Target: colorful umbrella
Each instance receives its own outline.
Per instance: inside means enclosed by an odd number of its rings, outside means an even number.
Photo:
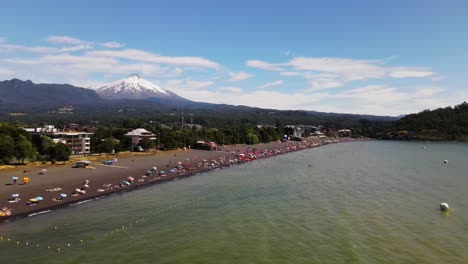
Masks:
[[[128,176],[130,177],[127,177],[127,180],[131,182],[135,180],[132,176]]]
[[[42,201],[44,198],[42,196],[38,196],[35,198],[39,201]]]
[[[132,184],[128,181],[123,181],[122,183],[125,185],[129,186]]]

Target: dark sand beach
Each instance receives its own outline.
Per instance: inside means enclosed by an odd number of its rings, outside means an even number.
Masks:
[[[312,140],[301,142],[275,142],[250,146],[244,145],[225,146],[219,151],[193,150],[179,150],[160,152],[156,154],[122,156],[116,155],[114,156],[118,161],[112,165],[105,165],[98,161],[93,162],[90,168],[74,168],[72,164],[60,165],[51,165],[43,167],[36,167],[20,166],[14,169],[8,169],[0,171],[0,208],[5,207],[11,211],[11,215],[7,217],[0,217],[0,222],[30,215],[36,213],[54,209],[82,201],[96,198],[118,192],[134,190],[151,184],[155,184],[190,176],[203,172],[251,161],[256,159],[269,157],[294,151],[320,146],[325,144],[349,141],[348,139],[340,140]],[[27,200],[40,196],[44,199],[32,205],[26,205]],[[120,184],[130,176],[134,178],[131,185]],[[10,202],[13,194],[18,194],[20,200],[16,202]],[[157,171],[149,175],[145,175],[152,167],[157,167]],[[26,184],[22,183],[22,177],[29,177],[30,181]],[[77,194],[76,189],[84,189],[86,194]],[[11,176],[18,176],[18,181],[14,184]],[[66,198],[59,200],[60,194],[67,194]],[[46,173],[40,174],[41,169],[47,169]],[[170,170],[178,167],[177,171],[170,173]],[[83,187],[88,179],[88,187]],[[166,172],[161,175],[159,171]]]

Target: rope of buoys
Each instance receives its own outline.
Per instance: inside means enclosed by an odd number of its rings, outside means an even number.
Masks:
[[[195,198],[186,202],[182,202],[182,203],[167,207],[163,209],[158,209],[149,214],[145,216],[141,217],[134,221],[135,223],[139,223],[144,221],[152,216],[156,216],[166,212],[170,211],[175,208],[196,203],[205,200],[214,195],[212,194],[207,196],[202,199],[198,198]],[[90,241],[95,240],[101,237],[94,234],[88,239],[80,239],[78,243],[69,242],[67,243],[54,245],[48,244],[46,248],[48,250],[55,249],[54,252],[61,252],[65,248],[70,248],[74,245],[84,245],[86,241]],[[102,236],[103,239],[110,237],[112,234],[133,226],[131,223],[126,226],[124,225],[120,226],[109,232],[105,232]],[[35,243],[28,241],[21,241],[17,240],[15,244],[18,247],[22,245],[28,247],[31,243],[31,245],[35,245],[35,248],[40,248],[40,243]],[[0,242],[6,240],[7,244],[11,244],[12,239],[4,236],[0,236]],[[58,226],[54,226],[53,230],[58,230]]]

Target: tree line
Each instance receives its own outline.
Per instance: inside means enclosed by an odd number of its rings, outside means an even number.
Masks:
[[[453,107],[440,108],[433,110],[425,110],[418,113],[407,115],[399,120],[390,122],[383,122],[364,120],[360,120],[360,125],[356,132],[369,137],[387,139],[420,140],[445,140],[468,141],[468,103],[464,102]]]
[[[69,147],[62,143],[54,143],[52,139],[42,135],[38,140],[34,140],[31,134],[15,125],[5,124],[0,123],[0,164],[4,164],[19,163],[24,164],[25,160],[36,161],[49,161],[53,162],[58,161],[67,161],[71,153]]]

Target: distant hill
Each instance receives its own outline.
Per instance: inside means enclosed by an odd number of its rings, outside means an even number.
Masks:
[[[24,81],[17,79],[13,79],[0,82],[0,105],[16,106],[22,108],[28,109],[28,107],[35,105],[42,105],[50,107],[73,104],[97,104],[102,100],[95,91],[66,84],[36,84],[30,81]]]
[[[468,102],[462,102],[464,103],[451,107],[441,108],[433,110],[426,110],[416,114],[411,114],[406,116],[397,122],[395,127],[399,130],[406,130],[413,133],[418,137],[424,139],[462,140],[468,141]]]
[[[386,139],[409,140],[441,141],[443,140],[468,141],[468,103],[465,102],[453,107],[440,108],[433,110],[427,110],[414,114],[409,114],[398,120],[387,122],[372,122],[367,120],[361,123],[362,134],[371,137]]]

